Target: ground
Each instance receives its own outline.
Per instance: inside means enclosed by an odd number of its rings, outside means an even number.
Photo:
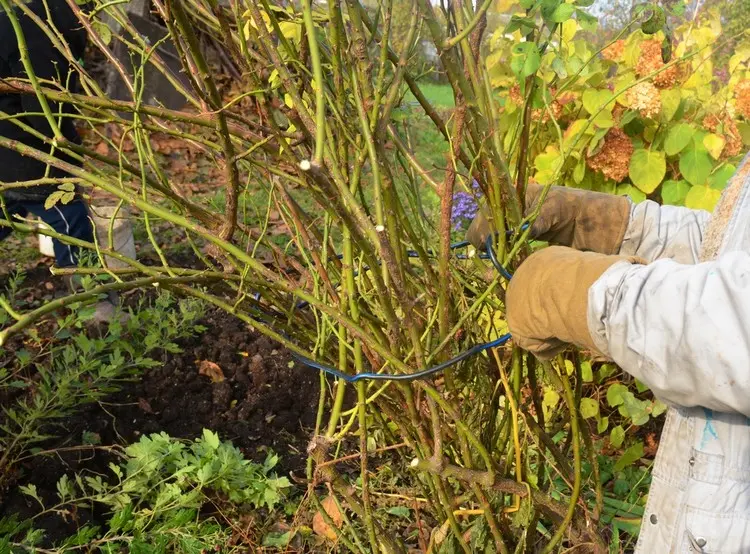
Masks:
[[[314,427],[320,386],[318,373],[291,361],[287,352],[268,339],[253,332],[242,322],[223,312],[211,309],[200,322],[207,330],[197,337],[178,343],[183,351],[175,355],[164,353],[161,365],[145,373],[142,378],[127,382],[121,390],[99,403],[87,406],[63,421],[54,439],[45,442],[40,448],[56,452],[50,455],[32,457],[17,468],[19,481],[36,485],[41,497],[53,497],[60,476],[85,469],[91,472],[106,473],[108,463],[114,459],[102,446],[131,444],[144,434],[163,431],[176,438],[192,439],[200,436],[204,428],[212,429],[241,449],[247,458],[263,461],[269,448],[284,453],[276,470],[298,482],[304,477],[307,443]],[[22,296],[29,308],[54,295],[60,286],[43,264],[29,271]],[[15,514],[26,517],[38,512],[38,506],[34,500],[11,489],[0,505],[0,517]],[[58,516],[47,517],[38,524],[48,530],[50,541],[62,539],[88,518],[102,515],[81,514],[80,520],[66,522]],[[210,362],[220,372],[211,376],[199,374],[201,365]],[[0,290],[7,283],[7,275],[0,275]],[[85,441],[99,445],[87,447]]]

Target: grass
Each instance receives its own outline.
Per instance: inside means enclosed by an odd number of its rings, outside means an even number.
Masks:
[[[453,91],[450,85],[446,84],[432,83],[424,81],[420,83],[420,88],[422,92],[434,107],[439,108],[453,108],[455,105]],[[405,99],[406,102],[416,102],[416,99],[411,92],[407,92]]]

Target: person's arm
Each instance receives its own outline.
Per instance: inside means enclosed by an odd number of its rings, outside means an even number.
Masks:
[[[637,256],[648,261],[667,258],[686,264],[697,263],[704,233],[711,216],[709,212],[673,206],[662,206],[652,201],[644,201],[637,204],[631,204],[629,221],[619,251],[619,255]]]
[[[661,258],[670,258],[685,263],[695,263],[706,226],[710,218],[710,213],[671,206],[661,206],[652,200],[635,204],[626,197],[607,194],[566,187],[552,186],[533,225],[531,234],[534,238],[558,245],[571,247],[579,250],[611,255],[635,256],[651,261]],[[489,222],[481,212],[473,221],[466,238],[479,249],[483,248],[492,227]],[[527,214],[535,207],[542,191],[542,186],[530,184],[526,196]]]
[[[588,292],[588,329],[597,350],[613,360],[627,372],[647,384],[658,398],[673,404],[686,407],[699,406],[724,412],[737,412],[750,417],[750,253],[733,252],[707,263],[684,265],[671,260],[660,260],[648,265],[617,264],[610,267],[593,283]]]

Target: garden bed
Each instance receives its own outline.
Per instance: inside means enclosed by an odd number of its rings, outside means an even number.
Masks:
[[[193,439],[200,437],[204,428],[217,432],[222,439],[231,441],[249,459],[262,462],[270,450],[281,454],[276,472],[298,483],[303,483],[307,444],[315,424],[320,385],[318,373],[292,362],[287,352],[268,339],[252,331],[242,322],[223,312],[210,309],[199,322],[206,330],[198,336],[178,341],[181,353],[163,353],[159,365],[146,371],[142,376],[125,382],[119,391],[94,404],[87,405],[56,423],[52,437],[38,447],[46,453],[29,457],[13,469],[12,486],[0,493],[0,517],[15,515],[22,520],[39,513],[40,506],[32,497],[20,493],[16,485],[33,485],[44,502],[52,502],[57,494],[57,483],[62,476],[81,472],[111,477],[109,464],[118,461],[117,449],[138,441],[142,435],[164,432],[175,438]],[[104,524],[109,514],[75,510],[65,514],[50,514],[36,520],[35,525],[45,531],[45,544],[50,545],[70,536],[84,523]],[[51,277],[46,266],[32,264],[22,289],[21,300],[28,309],[48,300],[59,292],[59,279]],[[15,339],[8,352],[21,347],[20,337]],[[7,276],[0,276],[0,290],[7,284]]]

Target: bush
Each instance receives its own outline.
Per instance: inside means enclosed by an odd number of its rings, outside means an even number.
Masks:
[[[530,148],[534,179],[541,184],[553,183],[630,196],[635,201],[651,198],[670,204],[711,211],[750,141],[750,43],[743,32],[736,52],[729,61],[727,83],[716,78],[713,53],[732,37],[723,36],[720,15],[715,9],[700,19],[700,26],[686,21],[667,36],[663,30],[646,35],[641,28],[625,30],[599,52],[581,37],[582,21],[568,20],[562,23],[560,47],[540,56],[531,104],[533,141]],[[522,95],[515,76],[506,69],[520,38],[521,29],[514,31],[512,39],[503,28],[493,35],[488,63],[494,85],[502,90],[504,147],[510,151],[517,137],[527,96]]]

